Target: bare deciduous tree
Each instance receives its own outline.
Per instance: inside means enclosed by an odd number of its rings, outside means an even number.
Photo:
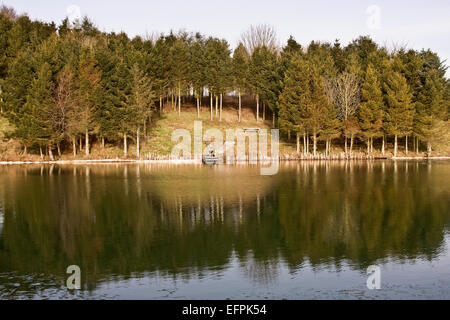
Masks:
[[[60,143],[66,134],[72,135],[73,141],[73,150],[75,156],[76,154],[76,148],[75,135],[70,133],[74,130],[71,130],[73,125],[76,120],[68,123],[69,114],[71,113],[74,102],[72,81],[73,75],[72,71],[68,68],[64,68],[57,76],[57,85],[54,92],[55,104],[55,111],[52,115],[52,126],[54,130],[58,135],[56,139],[59,157],[61,156]]]
[[[251,56],[256,48],[264,46],[273,51],[278,51],[279,47],[278,42],[277,35],[274,27],[267,24],[263,24],[255,26],[251,25],[249,29],[241,35],[241,41]]]
[[[0,8],[0,14],[3,15],[9,19],[13,21],[17,20],[17,19],[19,16],[16,12],[12,7],[8,7],[5,5],[1,5]]]
[[[325,90],[329,101],[338,108],[338,118],[343,122],[345,127],[349,122],[349,121],[355,114],[360,105],[360,97],[361,91],[360,82],[357,75],[349,72],[343,72],[337,76],[326,80],[325,83]],[[347,136],[345,133],[345,152],[347,152]],[[347,132],[346,128],[343,129]],[[353,134],[352,139],[353,141]]]

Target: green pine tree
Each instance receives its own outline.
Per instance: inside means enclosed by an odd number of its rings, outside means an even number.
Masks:
[[[383,111],[384,105],[382,92],[375,70],[370,63],[366,71],[365,78],[361,91],[362,101],[359,113],[359,125],[361,129],[361,133],[367,142],[368,155],[369,155],[373,145],[373,138],[382,135],[382,130],[384,113]]]
[[[398,146],[398,137],[406,137],[412,133],[415,109],[412,103],[412,95],[408,85],[404,76],[401,74],[392,70],[388,70],[388,74],[386,78],[385,87],[386,95],[385,97],[387,109],[386,118],[386,129],[389,134],[394,136],[394,157],[397,156]]]

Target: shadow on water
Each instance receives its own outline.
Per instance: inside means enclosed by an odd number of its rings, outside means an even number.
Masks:
[[[344,263],[355,270],[363,270],[372,263],[389,260],[400,261],[432,260],[442,253],[450,222],[450,161],[390,162],[305,162],[283,163],[276,176],[261,176],[257,166],[228,166],[206,167],[201,166],[145,165],[14,166],[0,167],[0,296],[11,297],[35,293],[36,282],[41,288],[64,285],[67,265],[77,264],[83,271],[83,284],[88,291],[115,279],[127,279],[148,276],[182,279],[202,278],[206,273],[223,273],[234,260],[250,283],[274,283],[282,266],[294,273],[308,263],[313,269],[332,268],[339,271]],[[20,282],[20,294],[13,287]]]

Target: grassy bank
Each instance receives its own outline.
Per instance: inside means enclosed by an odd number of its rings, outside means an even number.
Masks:
[[[168,160],[172,149],[177,143],[171,141],[172,132],[176,129],[186,129],[190,131],[192,136],[194,128],[194,121],[201,120],[204,133],[209,128],[217,128],[225,134],[225,130],[230,129],[260,128],[270,130],[272,126],[271,114],[263,121],[261,112],[259,121],[257,123],[254,108],[243,108],[241,122],[238,122],[238,111],[231,102],[223,108],[222,121],[219,121],[219,116],[215,116],[214,108],[214,119],[210,121],[210,106],[202,106],[199,118],[195,105],[182,105],[181,117],[170,105],[166,105],[160,117],[156,117],[150,127],[146,128],[148,133],[141,138],[141,159]],[[100,141],[93,141],[89,156],[86,156],[84,150],[77,150],[77,155],[73,156],[70,145],[66,147],[67,151],[60,156],[55,153],[55,160],[70,161],[110,159],[137,160],[135,139],[133,136],[129,141],[128,155],[125,159],[121,141],[107,141],[104,148],[101,145]],[[38,150],[29,150],[27,154],[23,154],[23,149],[18,142],[8,137],[13,128],[5,118],[0,117],[0,161],[46,161],[50,160],[47,154],[42,160]],[[318,156],[297,154],[295,136],[292,136],[290,142],[286,136],[282,135],[280,139],[280,157],[286,160],[309,159],[344,159],[350,156],[344,154],[343,141],[334,140],[329,158],[324,156],[324,146],[322,142],[318,143]],[[356,139],[353,151],[352,158],[361,159],[367,158],[366,147],[364,143]],[[375,142],[374,151],[369,158],[392,157],[393,146],[388,143],[385,155],[380,154],[381,146]],[[416,157],[421,158],[426,157],[425,152],[415,153],[410,151],[406,156],[404,146],[400,140],[398,157]],[[436,146],[433,156],[450,156],[450,146],[445,143]]]

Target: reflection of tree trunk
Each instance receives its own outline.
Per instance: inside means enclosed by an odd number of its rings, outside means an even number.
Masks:
[[[239,194],[239,223],[242,224],[243,212],[243,202],[241,194]]]
[[[259,217],[260,213],[260,196],[261,195],[257,194],[257,214]]]

